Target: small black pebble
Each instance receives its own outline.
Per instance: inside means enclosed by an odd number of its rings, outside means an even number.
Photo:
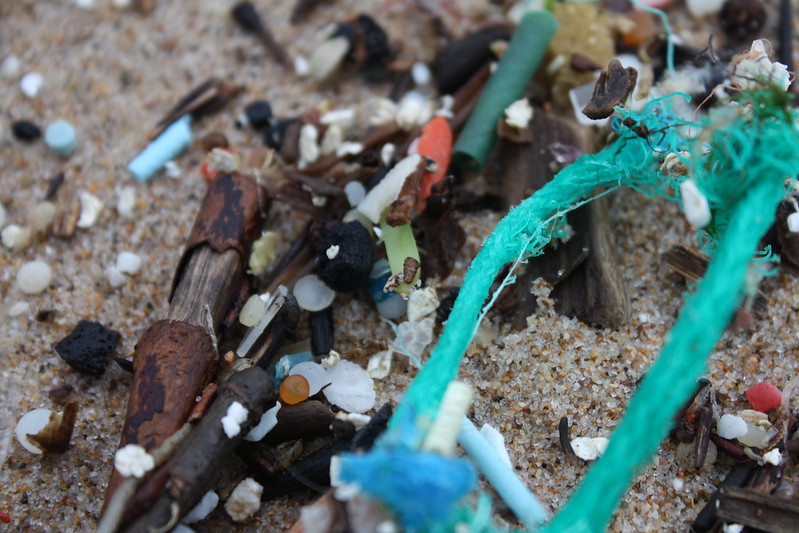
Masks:
[[[98,322],[81,320],[71,333],[56,344],[55,349],[59,356],[73,368],[79,372],[94,375],[102,375],[104,370],[105,357],[114,352],[120,337],[119,333],[104,326]]]
[[[268,102],[262,100],[258,100],[246,105],[245,112],[249,126],[256,130],[261,130],[268,127],[272,118],[272,108]]]
[[[32,142],[41,137],[41,130],[38,126],[27,120],[17,120],[12,125],[12,131],[14,135],[18,140],[26,142]]]
[[[374,253],[374,245],[368,232],[359,222],[340,223],[332,227],[319,242],[317,259],[318,263],[317,274],[328,286],[336,291],[342,292],[353,291],[366,286],[372,268]],[[339,248],[331,260],[328,255],[328,250],[335,246]]]

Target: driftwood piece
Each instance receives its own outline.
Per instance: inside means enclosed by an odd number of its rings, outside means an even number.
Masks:
[[[229,382],[222,386],[209,410],[187,437],[183,444],[162,469],[166,474],[167,481],[160,493],[156,502],[125,531],[146,533],[154,529],[159,529],[168,524],[175,524],[196,505],[207,491],[223,464],[253,427],[257,425],[266,409],[273,405],[276,397],[273,384],[267,372],[256,365],[232,376]],[[236,401],[247,409],[247,416],[238,433],[230,438],[225,432],[221,420],[226,416],[228,409]]]
[[[797,531],[797,525],[799,521],[799,502],[764,494],[750,489],[731,487],[721,487],[717,511],[717,517],[726,522],[739,524],[774,533],[791,533]]]
[[[217,371],[218,356],[215,349],[214,335],[229,307],[244,274],[249,246],[258,235],[267,205],[264,194],[251,178],[237,174],[220,176],[211,185],[204,199],[175,276],[168,319],[157,322],[146,331],[137,345],[134,360],[135,371],[120,447],[130,443],[139,444],[149,450],[155,448],[182,426],[194,406],[194,401]],[[107,501],[121,480],[121,476],[113,470],[106,493]]]
[[[554,286],[552,295],[556,302],[556,310],[592,325],[615,327],[627,319],[629,312],[628,297],[619,272],[606,201],[601,197],[569,214],[568,219],[575,233],[566,243],[547,248],[542,256],[531,258],[513,287],[516,304],[511,320],[516,328],[526,327],[526,318],[534,312],[537,304],[536,299],[530,292],[531,283],[540,277]],[[557,162],[551,148],[566,146],[578,147],[585,144],[568,123],[541,109],[536,109],[526,131],[516,135],[516,139],[532,138],[530,142],[515,142],[507,138],[500,138],[489,172],[498,179],[500,195],[508,208],[514,206],[550,181],[556,173]]]

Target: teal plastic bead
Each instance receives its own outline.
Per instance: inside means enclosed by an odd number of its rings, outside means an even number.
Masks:
[[[76,150],[78,140],[76,131],[73,125],[65,120],[57,120],[49,125],[46,129],[45,134],[45,143],[49,148],[59,155],[64,156],[69,156]]]

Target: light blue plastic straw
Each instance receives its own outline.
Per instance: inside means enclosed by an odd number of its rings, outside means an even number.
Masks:
[[[128,171],[139,181],[146,181],[165,166],[167,162],[173,159],[185,149],[192,141],[192,135],[190,127],[192,119],[188,113],[169,126],[163,133],[154,140],[135,158],[128,164]]]
[[[477,468],[485,477],[507,505],[524,525],[527,530],[532,531],[548,519],[548,513],[508,464],[504,462],[496,451],[468,418],[463,417],[458,438],[459,443],[473,461]]]

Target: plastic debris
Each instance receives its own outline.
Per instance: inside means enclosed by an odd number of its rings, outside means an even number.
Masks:
[[[750,51],[734,58],[730,64],[731,73],[730,80],[743,89],[752,91],[759,90],[767,90],[774,87],[786,92],[791,83],[791,76],[785,64],[770,61],[766,41],[760,39],[753,41]]]
[[[45,451],[39,445],[29,439],[28,436],[36,434],[45,428],[48,424],[53,413],[50,409],[39,408],[30,411],[21,417],[16,426],[15,431],[16,437],[19,443],[28,451],[35,454],[41,454]]]
[[[128,279],[117,267],[113,266],[108,266],[105,270],[106,279],[111,287],[115,289],[123,286],[127,284]]]
[[[376,396],[373,379],[358,365],[346,360],[342,360],[326,371],[331,384],[322,391],[329,402],[349,412],[360,413],[370,410],[374,405]]]
[[[61,156],[65,157],[71,155],[76,150],[78,141],[77,133],[73,125],[65,120],[57,120],[47,126],[44,137],[45,143],[52,151]]]
[[[258,276],[266,272],[267,269],[273,265],[277,257],[277,248],[279,241],[278,235],[272,231],[266,231],[253,243],[248,265],[250,272],[254,275]]]
[[[237,485],[224,505],[225,510],[234,521],[239,522],[246,520],[258,511],[260,507],[260,500],[263,490],[263,486],[251,478],[246,478]]]
[[[120,337],[119,333],[104,326],[100,323],[85,320],[81,320],[69,335],[60,340],[54,348],[60,357],[75,370],[89,375],[101,375],[104,371],[104,365],[106,357],[115,352]]]
[[[22,77],[20,81],[20,88],[25,96],[32,99],[37,97],[40,93],[44,84],[44,77],[38,72],[30,72]]]
[[[717,15],[721,10],[725,0],[686,0],[686,6],[690,14],[697,18],[702,18]]]
[[[1,228],[5,225],[6,219],[6,210],[2,203],[0,203],[0,228]]]
[[[721,416],[717,425],[717,434],[721,437],[727,439],[735,439],[746,434],[748,430],[746,422],[740,417],[730,414],[725,414]]]
[[[132,275],[135,275],[139,270],[143,261],[140,256],[131,252],[123,251],[117,256],[116,267],[120,272]]]
[[[424,287],[411,293],[408,298],[407,316],[409,321],[414,322],[418,322],[428,315],[434,312],[438,307],[440,303],[436,292],[432,287]]]
[[[258,424],[250,430],[248,434],[244,438],[248,441],[256,442],[262,440],[266,434],[270,432],[277,424],[277,415],[281,407],[280,402],[276,402],[275,406],[267,410],[262,416]]]
[[[239,322],[246,327],[254,327],[260,319],[266,314],[266,303],[259,295],[252,295],[244,304],[239,315]]]
[[[136,189],[131,186],[126,186],[118,190],[118,197],[116,209],[120,216],[127,219],[132,219],[134,216],[136,201]]]
[[[419,91],[410,91],[402,97],[398,104],[395,119],[400,128],[406,131],[410,131],[420,127],[430,120],[433,116],[435,109],[434,103],[427,97]]]
[[[88,192],[84,191],[80,193],[79,198],[81,209],[79,218],[77,222],[77,227],[85,229],[91,227],[95,224],[104,205],[100,199]]]
[[[595,460],[603,454],[609,442],[608,438],[602,437],[591,438],[587,437],[579,437],[571,440],[571,445],[576,455],[580,458],[587,461]]]
[[[187,524],[192,524],[205,519],[217,507],[219,500],[219,496],[213,491],[207,491],[199,503],[182,519],[182,523]]]
[[[743,410],[736,413],[746,422],[747,428],[747,433],[736,438],[741,444],[751,447],[762,447],[768,442],[772,435],[772,426],[766,414],[755,410]]]
[[[383,379],[389,375],[391,367],[393,350],[388,350],[380,351],[371,356],[367,365],[367,373],[374,379]]]
[[[313,355],[308,351],[286,355],[280,358],[276,364],[275,371],[277,380],[280,381],[289,375],[291,368],[300,363],[313,361]]]
[[[300,128],[299,143],[299,160],[298,167],[301,169],[314,162],[320,157],[320,148],[318,142],[319,133],[316,127],[312,124],[305,124]]]
[[[491,425],[486,423],[480,428],[479,432],[483,437],[491,446],[503,462],[507,464],[507,466],[512,467],[512,465],[506,446],[504,436],[496,428]]]
[[[353,207],[357,206],[360,201],[365,197],[366,193],[366,189],[362,183],[358,181],[350,181],[345,185],[344,189],[349,205]]]
[[[683,209],[687,220],[692,227],[699,229],[703,228],[709,224],[712,218],[707,197],[700,191],[695,181],[691,179],[686,179],[681,182],[679,186]]]
[[[5,57],[3,61],[0,65],[0,72],[4,78],[14,78],[18,76],[20,72],[21,68],[21,62],[18,56],[11,54]]]
[[[330,383],[330,379],[327,374],[327,370],[319,364],[311,361],[305,361],[297,364],[292,367],[288,374],[289,376],[298,375],[305,378],[309,387],[308,396],[312,396],[316,394],[325,386]]]
[[[15,224],[10,224],[4,228],[0,233],[0,237],[4,246],[15,252],[22,251],[29,245],[32,233],[31,229],[27,227],[22,227]]]
[[[165,166],[167,162],[173,159],[192,143],[192,135],[190,127],[192,119],[190,114],[186,114],[170,125],[137,156],[128,164],[128,171],[139,181],[146,181]]]
[[[241,424],[247,421],[248,411],[241,403],[234,401],[228,408],[225,415],[221,420],[221,423],[224,431],[227,436],[232,439],[240,433],[241,429]]]
[[[724,523],[722,529],[722,533],[742,533],[744,530],[744,525],[735,523]]]
[[[320,311],[330,306],[335,298],[335,292],[318,277],[315,275],[306,275],[298,280],[295,284],[293,293],[300,308],[310,311]]]
[[[461,420],[467,412],[473,398],[473,390],[463,382],[453,381],[448,386],[441,403],[438,412],[421,445],[421,450],[437,453],[444,456],[453,456],[458,435],[461,425]]]
[[[266,128],[270,125],[273,115],[271,106],[267,101],[261,100],[257,100],[252,102],[245,107],[245,115],[247,123],[250,127],[256,130],[262,130]]]
[[[505,116],[505,122],[509,125],[520,130],[526,129],[533,117],[533,110],[527,98],[522,98],[515,101],[506,108],[504,112]]]
[[[418,167],[423,159],[418,155],[412,155],[405,158],[395,165],[386,175],[366,196],[357,207],[358,211],[365,215],[373,223],[377,224],[380,220],[381,215],[386,208],[397,198],[407,177],[413,173]]]
[[[389,262],[385,259],[380,259],[374,263],[370,274],[369,289],[370,296],[375,303],[380,316],[389,320],[396,320],[404,316],[406,313],[408,302],[397,293],[393,291],[385,291],[384,288],[391,274]]]
[[[342,482],[355,484],[366,494],[384,502],[394,514],[404,529],[410,531],[425,530],[426,525],[447,524],[452,520],[457,503],[474,487],[476,480],[475,472],[467,462],[459,458],[446,458],[436,454],[377,448],[366,455],[345,454],[341,456],[339,478]]]
[[[46,201],[37,203],[29,214],[28,221],[32,232],[37,235],[47,233],[51,227],[55,218],[56,210],[56,206],[52,202]]]
[[[426,347],[432,342],[435,319],[432,317],[428,317],[416,322],[407,321],[401,323],[397,328],[397,338],[392,342],[390,348],[396,352],[404,354],[410,357],[416,367]]]
[[[117,471],[125,477],[130,477],[143,478],[145,474],[153,469],[155,465],[154,459],[142,446],[135,444],[129,444],[117,450],[114,459],[114,465]]]
[[[288,405],[294,405],[305,401],[309,396],[310,386],[307,379],[301,375],[289,375],[282,380],[279,389],[279,395],[281,400]]]
[[[315,49],[309,60],[309,74],[312,79],[318,82],[326,79],[338,68],[350,49],[350,42],[346,37],[340,36],[328,39]]]
[[[48,286],[52,278],[52,271],[49,265],[43,261],[39,260],[35,260],[26,263],[21,267],[17,274],[16,282],[21,291],[27,294],[37,294],[45,290]]]
[[[25,301],[17,301],[12,304],[8,309],[6,315],[13,318],[24,315],[30,311],[31,307],[29,303]]]
[[[761,382],[747,389],[746,395],[749,402],[753,409],[764,413],[780,405],[782,401],[782,393],[778,388],[766,382]]]

